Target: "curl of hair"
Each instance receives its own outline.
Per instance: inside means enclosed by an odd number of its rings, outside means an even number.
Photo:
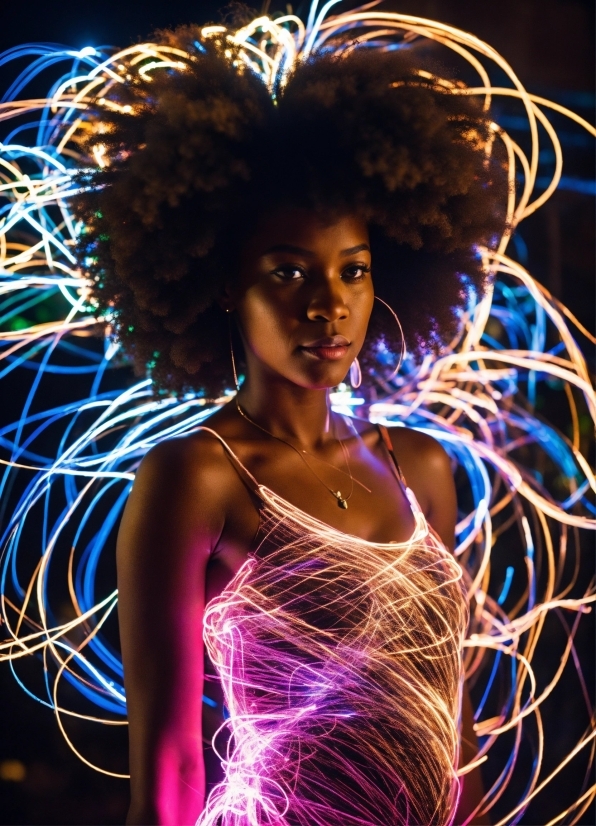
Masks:
[[[199,29],[183,27],[159,37],[193,55],[184,71],[154,70],[151,82],[139,78],[117,87],[112,98],[121,106],[102,114],[102,131],[89,142],[104,144],[110,165],[84,176],[85,188],[74,205],[86,228],[79,246],[80,265],[93,281],[92,298],[99,312],[108,318],[139,373],[149,372],[161,392],[198,391],[215,398],[232,385],[227,323],[218,303],[224,284],[233,278],[238,251],[261,217],[279,206],[305,206],[328,218],[351,212],[362,214],[370,228],[375,292],[398,312],[410,352],[437,351],[458,332],[458,316],[472,289],[481,295],[487,279],[476,247],[493,246],[504,230],[507,183],[503,159],[484,150],[491,142],[490,122],[474,100],[452,94],[418,75],[410,58],[400,51],[382,52],[357,47],[340,55],[318,55],[299,63],[274,100],[259,78],[209,41],[205,54],[195,47]],[[388,311],[374,311],[361,361],[366,371],[373,368],[379,343],[398,354],[401,340]]]

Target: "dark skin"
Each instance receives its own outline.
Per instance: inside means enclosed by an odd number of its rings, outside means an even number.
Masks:
[[[327,486],[349,494],[350,477],[324,463],[346,470],[338,435],[347,447],[352,475],[372,492],[356,484],[347,510],[342,510],[293,449],[260,431],[240,415],[232,402],[212,416],[207,424],[224,438],[258,480],[297,507],[337,529],[375,542],[406,541],[415,526],[411,510],[394,474],[376,428],[364,421],[356,423],[360,436],[354,436],[340,417],[328,415],[328,390],[343,381],[364,340],[374,298],[367,227],[358,216],[346,215],[330,224],[304,209],[284,209],[264,219],[242,250],[238,277],[226,287],[221,306],[231,312],[244,342],[247,375],[237,398],[244,411],[263,428],[313,455],[309,462]],[[214,436],[200,432],[159,444],[143,459],[122,521],[117,548],[120,628],[129,713],[131,798],[127,824],[193,824],[199,816],[205,800],[205,771],[201,752],[203,673],[202,615],[207,602],[223,590],[247,558],[259,526],[257,504]],[[404,428],[390,430],[397,459],[427,519],[449,549],[454,547],[456,500],[449,459],[439,444],[429,436]],[[483,796],[478,771],[466,776],[456,822],[461,824]],[[464,698],[463,760],[468,762],[476,747],[468,696]],[[342,335],[331,347],[323,340]]]

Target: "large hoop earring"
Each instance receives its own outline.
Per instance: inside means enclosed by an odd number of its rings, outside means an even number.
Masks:
[[[226,309],[225,311],[227,316],[228,324],[228,328],[230,351],[233,375],[233,377],[236,389],[236,392],[238,392],[240,387],[238,379],[234,354],[232,336],[231,309]]]
[[[357,356],[352,363],[350,367],[349,376],[350,374],[350,383],[353,389],[356,389],[360,387],[362,380],[362,375],[359,361]]]
[[[389,381],[395,378],[401,366],[406,354],[405,336],[404,335],[402,326],[397,315],[390,305],[378,296],[376,294],[374,298],[379,301],[389,310],[398,326],[401,338],[401,343],[400,356],[397,364],[390,376],[385,380]]]

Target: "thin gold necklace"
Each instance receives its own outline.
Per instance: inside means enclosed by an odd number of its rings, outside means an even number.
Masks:
[[[309,453],[305,450],[296,447],[288,441],[272,433],[253,420],[248,415],[241,407],[236,396],[235,403],[239,414],[251,424],[271,437],[285,444],[294,450],[300,457],[306,466],[317,479],[331,494],[336,499],[338,506],[342,509],[348,509],[348,501],[353,494],[354,488],[354,481],[370,493],[370,489],[353,477],[350,467],[347,448],[341,439],[335,437],[340,444],[346,465],[348,470],[347,474],[339,468]],[[335,491],[326,484],[313,469],[306,459],[307,455],[324,463],[345,475],[349,475],[351,486],[350,493],[345,498],[339,490]]]

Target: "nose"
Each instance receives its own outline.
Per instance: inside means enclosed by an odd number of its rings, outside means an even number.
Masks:
[[[313,286],[307,311],[308,319],[314,321],[336,322],[348,317],[349,312],[342,289],[342,284],[340,280],[338,284],[334,279],[325,278],[318,280]]]

